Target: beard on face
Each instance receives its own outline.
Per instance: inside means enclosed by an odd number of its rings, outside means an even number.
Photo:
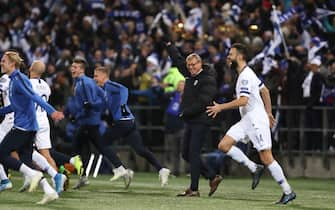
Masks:
[[[237,63],[235,60],[232,60],[230,64],[230,69],[235,70],[236,70],[238,64]]]

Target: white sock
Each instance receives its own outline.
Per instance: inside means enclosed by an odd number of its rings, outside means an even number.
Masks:
[[[126,173],[126,168],[125,170],[124,166],[120,165],[122,166],[118,166],[120,167],[116,168],[116,172],[117,171],[121,173]]]
[[[9,178],[8,177],[6,173],[2,164],[0,164],[0,180],[4,180]]]
[[[30,177],[35,175],[36,172],[37,171],[30,168],[26,165],[23,163],[22,163],[21,167],[20,165],[19,171],[25,175],[26,176]]]
[[[284,175],[283,171],[281,167],[275,159],[268,167],[269,170],[271,174],[275,180],[281,187],[284,193],[287,194],[288,194],[292,192],[291,188],[286,179]]]
[[[32,159],[42,170],[46,172],[53,178],[57,173],[57,172],[48,162],[45,157],[38,152],[34,150],[32,155]]]
[[[254,173],[256,170],[257,165],[246,156],[240,149],[235,146],[232,146],[230,150],[225,154],[229,155],[233,159],[239,163],[240,163],[248,167],[251,172]]]
[[[47,181],[47,179],[43,177],[40,182],[40,185],[43,190],[45,194],[50,194],[55,192],[55,191],[50,185]]]

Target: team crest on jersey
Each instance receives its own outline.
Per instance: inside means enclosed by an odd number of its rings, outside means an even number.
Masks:
[[[198,83],[198,80],[195,80],[193,84],[195,87]]]
[[[248,80],[243,80],[241,81],[242,85],[247,85],[248,84]]]

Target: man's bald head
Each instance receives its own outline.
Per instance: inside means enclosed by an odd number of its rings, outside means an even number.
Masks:
[[[45,72],[45,68],[46,68],[45,64],[41,61],[37,60],[38,61],[34,61],[31,65],[30,70],[29,68],[30,74],[34,74],[40,76]]]

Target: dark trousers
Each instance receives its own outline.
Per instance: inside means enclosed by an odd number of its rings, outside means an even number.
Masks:
[[[34,168],[32,161],[33,144],[33,140],[35,137],[36,131],[26,131],[20,130],[16,128],[12,128],[4,138],[0,145],[0,161],[4,166],[12,169],[18,171],[23,163],[32,168]],[[10,156],[10,153],[14,151],[17,151],[20,157],[20,161]]]
[[[73,142],[73,150],[75,154],[73,155],[75,155],[79,154],[82,158],[82,159],[84,166],[87,166],[89,157],[90,149],[90,142],[95,146],[98,151],[108,158],[108,153],[106,154],[104,149],[102,148],[107,147],[102,144],[101,137],[101,136],[99,132],[99,125],[84,125],[80,126],[76,134],[76,136]]]
[[[134,120],[122,120],[116,122],[107,129],[103,136],[102,140],[104,144],[112,144],[114,140],[120,139],[120,138],[124,139],[127,144],[131,146],[138,155],[144,158],[159,171],[163,167],[153,154],[153,153],[146,148],[143,143],[142,138],[139,132],[136,127]],[[114,166],[114,167],[118,167],[123,165],[121,161],[114,150],[110,148],[110,160]]]
[[[70,161],[71,156],[70,158],[70,156],[63,153],[59,152],[52,148],[50,149],[50,153],[52,157],[55,161],[57,166],[64,165],[65,163],[69,163]]]
[[[204,176],[207,179],[213,179],[215,176],[215,172],[211,169],[205,165],[201,159],[201,149],[204,143],[208,133],[210,130],[210,126],[203,124],[191,123],[187,123],[184,136],[182,156],[184,160],[190,164],[191,176],[191,184],[190,189],[193,191],[197,191],[199,182],[200,174]]]

